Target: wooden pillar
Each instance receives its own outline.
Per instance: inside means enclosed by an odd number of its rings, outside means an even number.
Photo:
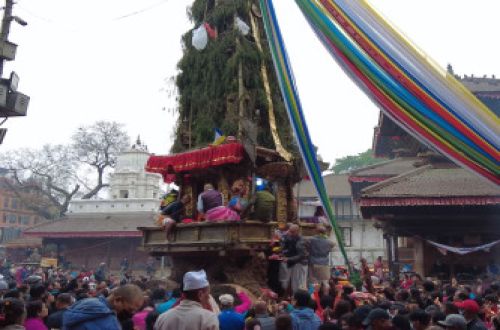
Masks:
[[[181,196],[182,195],[188,195],[191,197],[191,201],[185,206],[185,211],[186,215],[193,217],[195,216],[195,212],[197,200],[197,196],[193,196],[193,190],[191,184],[185,184],[182,188]]]
[[[424,255],[424,245],[423,240],[419,239],[415,239],[413,245],[414,243],[414,271],[422,276],[425,276]]]
[[[278,221],[282,221],[287,222],[288,214],[288,201],[287,186],[282,182],[277,182],[276,201],[276,220]]]
[[[111,259],[110,255],[111,249],[111,243],[109,240],[108,243],[106,245],[106,265],[108,269],[111,269],[112,265],[111,264]]]
[[[392,278],[394,278],[393,269],[393,259],[392,246],[391,237],[389,234],[385,233],[384,236],[383,236],[386,242],[387,255],[388,265],[390,276]]]
[[[395,276],[397,277],[399,276],[400,266],[399,255],[398,236],[397,234],[393,234],[392,239],[393,245],[392,247],[394,255],[394,261],[393,263],[394,271],[393,271]]]
[[[132,271],[134,266],[135,258],[134,252],[135,246],[134,244],[130,244],[129,247],[129,259],[128,257],[129,263],[129,270],[131,270]]]
[[[60,243],[58,242],[55,243],[56,247],[56,257],[59,263],[60,255]]]
[[[229,202],[230,198],[229,185],[225,177],[221,175],[219,180],[217,184],[218,191],[222,194],[224,199],[226,205]]]
[[[285,184],[287,187],[288,192],[287,199],[287,221],[292,222],[298,221],[300,218],[299,210],[300,200],[300,182],[299,182],[297,190],[297,196],[295,199],[293,188],[293,186],[288,179],[287,181],[286,179]]]
[[[85,255],[84,262],[84,266],[86,270],[88,270],[89,260],[89,256],[90,258],[91,253],[84,253]],[[88,246],[86,245],[88,244],[82,244],[81,246],[79,245],[74,245],[76,246],[80,248],[80,249],[84,246]],[[93,242],[94,244],[96,243],[91,241],[92,243],[88,245],[91,245]]]

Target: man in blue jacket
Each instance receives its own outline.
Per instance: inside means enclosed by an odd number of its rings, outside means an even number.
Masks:
[[[101,329],[114,330],[121,330],[120,323],[117,318],[117,314],[123,315],[126,314],[131,317],[142,305],[144,301],[142,290],[138,287],[134,285],[124,285],[113,291],[108,298],[101,297],[97,298],[89,298],[79,301],[66,311],[63,316],[63,330],[97,330]]]
[[[221,304],[221,312],[218,317],[219,319],[219,324],[220,330],[243,330],[245,326],[244,316],[236,312],[233,307],[234,303],[234,297],[230,294],[224,294],[218,297]]]
[[[309,308],[310,302],[310,296],[308,292],[304,290],[298,290],[294,295],[295,306],[294,310],[290,314],[292,320],[293,330],[317,330],[321,324],[321,321],[317,315],[315,314],[313,309]]]

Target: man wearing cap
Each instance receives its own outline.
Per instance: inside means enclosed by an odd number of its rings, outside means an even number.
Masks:
[[[480,310],[479,306],[476,301],[471,299],[468,299],[461,302],[454,303],[463,314],[464,317],[467,323],[467,330],[485,330],[487,329],[484,323],[478,318],[478,314]]]
[[[230,294],[223,294],[219,296],[219,301],[221,305],[221,312],[218,317],[220,326],[220,330],[243,330],[245,325],[244,319],[243,315],[236,312],[233,307],[234,301],[234,297]]]
[[[255,303],[254,307],[255,313],[255,319],[259,321],[261,326],[261,330],[276,330],[275,321],[275,317],[269,315],[268,313],[267,304],[265,301],[261,300],[257,300]]]
[[[462,315],[456,314],[449,314],[444,321],[438,321],[438,324],[446,328],[446,330],[466,330],[467,328],[467,324],[465,319]]]
[[[375,308],[370,311],[368,315],[363,322],[366,330],[384,330],[391,329],[392,325],[389,314],[384,310],[380,308]]]
[[[204,270],[188,272],[184,275],[183,282],[183,290],[184,298],[178,306],[160,315],[155,324],[154,330],[215,330],[219,329],[219,322],[216,314],[203,308],[203,305],[209,305],[210,289],[206,274]]]

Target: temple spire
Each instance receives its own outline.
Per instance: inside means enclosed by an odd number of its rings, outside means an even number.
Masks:
[[[136,141],[136,143],[132,145],[132,149],[135,150],[146,151],[147,153],[148,149],[147,146],[141,142],[140,135],[138,135]]]

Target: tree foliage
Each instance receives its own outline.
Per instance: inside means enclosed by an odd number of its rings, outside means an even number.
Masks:
[[[108,185],[105,181],[106,171],[115,166],[117,154],[129,145],[129,138],[119,123],[99,121],[92,125],[80,127],[73,136],[71,145],[46,145],[39,149],[22,149],[8,152],[0,155],[0,167],[7,170],[9,188],[21,199],[23,203],[43,217],[50,219],[57,218],[65,214],[73,197],[90,198],[97,195],[102,188]]]
[[[261,64],[265,63],[269,77],[272,97],[279,135],[285,147],[292,148],[293,137],[275,75],[261,20],[257,18],[261,33],[263,52],[259,52],[251,33],[245,37],[233,27],[235,15],[250,25],[250,7],[252,3],[258,5],[258,0],[236,0],[232,1],[218,0],[195,0],[188,14],[196,29],[205,21],[218,31],[218,38],[210,39],[206,48],[200,51],[191,46],[192,29],[182,36],[183,56],[178,64],[179,73],[176,78],[176,83],[179,93],[179,117],[172,151],[177,152],[187,149],[186,143],[182,143],[184,135],[191,133],[192,147],[204,146],[213,141],[214,129],[218,128],[228,135],[236,135],[238,127],[238,106],[240,99],[238,93],[238,66],[242,63],[243,81],[245,91],[246,117],[257,123],[258,129],[257,143],[270,148],[274,148],[274,143],[270,132],[268,116],[268,105],[260,70]]]
[[[330,169],[336,174],[346,173],[351,171],[357,169],[367,166],[385,161],[387,159],[379,158],[374,158],[372,150],[368,149],[367,151],[360,153],[355,156],[351,155],[336,159],[334,164]]]

